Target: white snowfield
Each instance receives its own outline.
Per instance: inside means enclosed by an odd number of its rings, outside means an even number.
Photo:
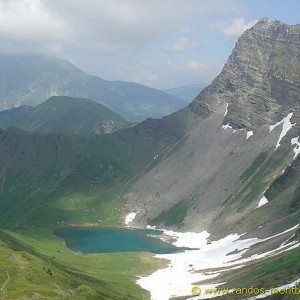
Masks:
[[[295,124],[292,124],[290,120],[292,118],[293,114],[294,113],[289,113],[287,117],[283,118],[279,123],[278,121],[275,125],[271,125],[269,128],[269,132],[271,132],[273,129],[282,124],[282,130],[276,145],[275,150],[280,146],[280,143],[282,139],[287,133]]]
[[[296,145],[293,150],[295,154],[294,156],[294,160],[296,159],[300,152],[300,148],[299,135],[298,137],[292,138],[291,141],[291,145]]]
[[[266,197],[264,195],[259,201],[256,207],[254,208],[256,209],[262,206],[263,206],[268,203],[268,201]]]
[[[134,212],[130,212],[132,213],[127,214],[125,218],[125,224],[128,226],[135,218],[137,214]]]
[[[212,298],[218,295],[208,295],[192,296],[191,291],[192,285],[203,280],[214,278],[223,272],[232,269],[241,268],[245,263],[262,258],[275,255],[299,247],[300,243],[295,241],[283,243],[276,249],[260,254],[256,254],[246,258],[242,258],[244,254],[248,251],[250,247],[258,243],[266,241],[282,235],[298,228],[299,224],[293,227],[280,233],[264,239],[254,238],[244,239],[240,239],[242,235],[231,234],[219,240],[210,242],[206,241],[210,235],[206,230],[200,233],[188,232],[182,233],[169,230],[163,230],[164,234],[175,239],[174,245],[180,247],[198,248],[194,250],[187,250],[177,253],[156,255],[155,257],[170,260],[167,267],[159,270],[146,277],[138,277],[137,284],[150,292],[152,300],[166,300],[176,296],[191,296],[191,299],[203,299]],[[223,283],[217,283],[215,284],[201,284],[201,289],[217,287]],[[206,272],[205,270],[210,268],[215,268],[220,269],[214,272]]]

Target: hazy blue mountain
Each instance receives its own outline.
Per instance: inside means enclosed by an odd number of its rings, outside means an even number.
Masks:
[[[89,75],[82,71],[66,60],[54,57],[46,56],[32,56],[0,55],[0,110],[9,109],[17,106],[26,105],[34,106],[39,104],[52,96],[56,95],[83,98],[87,98],[102,104],[123,116],[128,120],[139,121],[143,120],[149,117],[155,118],[164,116],[184,106],[184,102],[179,98],[156,89],[132,82],[112,81],[105,80],[98,77]]]
[[[168,93],[181,99],[187,103],[191,102],[201,91],[205,86],[205,84],[195,84],[191,85],[178,87],[171,89],[170,89],[164,91]]]
[[[73,98],[66,96],[54,96],[36,107],[27,106],[23,106],[0,112],[0,128],[6,128],[10,126],[14,126],[27,131],[48,133],[53,132],[62,132],[78,134],[101,134],[110,133],[118,129],[130,126],[132,124],[119,115],[103,105],[87,99],[77,98]]]

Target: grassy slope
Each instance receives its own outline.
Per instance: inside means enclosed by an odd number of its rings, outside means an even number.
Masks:
[[[263,288],[267,290],[271,288],[275,288],[294,281],[299,278],[300,270],[300,253],[298,249],[296,249],[277,256],[258,261],[239,269],[236,269],[220,277],[220,282],[230,282],[221,286],[230,288],[228,289],[237,288],[247,288],[254,287]],[[296,299],[298,296],[286,295],[273,295],[270,299]],[[221,299],[241,299],[241,296],[233,294],[221,297]],[[244,295],[244,299],[250,296],[256,296],[252,294],[253,295]]]
[[[127,121],[122,117],[113,111],[101,104],[92,101],[88,99],[65,97],[67,96],[56,96],[50,98],[36,107],[32,108],[25,108],[13,109],[9,111],[0,112],[0,127],[5,128],[12,126],[29,131],[49,133],[52,132],[64,132],[80,134],[103,133],[126,127],[132,126],[133,124]],[[105,129],[105,125],[110,127]]]
[[[32,231],[0,231],[0,252],[1,256],[0,265],[0,285],[10,278],[4,288],[3,299],[30,299],[35,295],[45,299],[148,299],[148,293],[142,290],[135,284],[136,276],[149,273],[163,265],[163,261],[154,259],[152,255],[147,253],[126,253],[79,255],[66,248],[63,243],[48,230],[36,230]]]
[[[260,285],[266,287],[274,287],[282,285],[282,284],[296,280],[300,273],[300,254],[299,249],[296,249],[283,254],[278,257],[267,259],[263,262],[257,263],[250,267],[242,271],[240,275],[230,284],[234,286],[234,285],[241,286],[245,284],[249,285],[249,284],[257,286]]]
[[[79,109],[85,112],[94,113],[98,115],[101,119],[105,120],[109,120],[124,121],[124,118],[110,109],[103,105],[95,102],[88,99],[80,98],[75,98],[63,96],[53,96],[43,103],[36,107],[34,114],[40,115],[45,113],[45,118],[48,112],[55,109],[52,113],[56,115],[63,115],[67,111],[75,109]]]
[[[119,197],[122,188],[126,187],[127,182],[149,165],[157,153],[161,153],[167,146],[171,146],[182,137],[186,124],[183,123],[184,113],[180,114],[172,118],[167,117],[159,121],[155,120],[148,120],[134,127],[119,131],[110,135],[81,137],[64,134],[31,134],[12,128],[0,131],[0,226],[11,227],[29,225],[52,226],[58,222],[73,223],[77,224],[90,223],[101,225],[99,219],[108,218],[105,225],[117,224],[120,207],[125,205]]]

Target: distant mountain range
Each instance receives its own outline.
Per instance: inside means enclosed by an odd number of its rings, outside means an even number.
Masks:
[[[54,96],[36,107],[28,106],[23,106],[0,112],[0,128],[5,128],[12,126],[32,132],[42,132],[46,133],[59,132],[78,134],[103,134],[110,133],[118,129],[130,126],[132,124],[116,113],[101,104],[95,102],[88,99],[77,98],[73,98],[65,96]]]
[[[165,90],[165,92],[172,95],[177,97],[181,99],[186,103],[188,103],[192,101],[201,91],[205,86],[205,84],[192,84],[194,85],[183,86],[171,89]]]
[[[43,102],[51,96],[66,96],[82,98],[87,98],[104,105],[131,121],[140,121],[150,117],[155,118],[161,117],[177,110],[183,107],[185,103],[182,99],[162,91],[139,84],[131,82],[113,81],[108,81],[95,76],[89,75],[77,68],[69,61],[55,57],[31,55],[24,56],[16,55],[0,55],[0,110],[4,110],[23,105],[29,105],[34,106]]]

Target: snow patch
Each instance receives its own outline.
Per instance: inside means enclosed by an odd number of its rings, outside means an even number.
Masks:
[[[282,139],[287,133],[295,124],[292,124],[290,121],[293,115],[293,113],[289,113],[287,117],[283,118],[279,123],[278,121],[275,125],[271,125],[269,128],[269,132],[271,132],[273,129],[282,124],[282,130],[276,145],[275,150],[280,146],[280,143]]]
[[[274,255],[299,247],[300,243],[293,241],[276,249],[260,254],[256,254],[246,258],[242,258],[244,254],[248,251],[250,247],[258,243],[266,241],[296,229],[299,227],[299,223],[293,227],[265,239],[251,238],[242,240],[240,235],[233,233],[219,240],[208,242],[209,233],[205,231],[199,233],[191,232],[177,232],[170,230],[163,230],[163,234],[171,237],[175,239],[174,246],[183,247],[195,248],[192,250],[188,250],[178,253],[156,255],[155,257],[170,260],[167,267],[159,270],[146,277],[139,277],[136,283],[144,289],[150,291],[152,300],[167,300],[173,297],[191,295],[191,288],[194,283],[214,278],[224,271],[240,268],[247,262]],[[223,283],[201,285],[201,288],[214,288]],[[214,268],[219,269],[215,272],[204,272],[209,268]],[[207,298],[207,295],[199,295],[197,299]]]
[[[226,107],[224,115],[224,118],[226,116],[228,112],[228,108],[229,104],[227,103],[226,102]]]
[[[227,124],[222,126],[222,129],[225,130],[229,128],[233,129],[233,127],[228,124],[230,123]]]
[[[293,150],[295,154],[294,156],[294,160],[296,159],[300,152],[300,148],[299,135],[298,137],[292,138],[291,141],[291,145],[296,145]]]
[[[256,209],[267,204],[268,202],[268,200],[267,199],[264,195],[259,201],[256,207],[254,208]]]
[[[246,140],[247,140],[253,135],[253,131],[251,130],[252,131],[247,131],[247,133]]]
[[[134,212],[130,212],[132,213],[127,214],[125,218],[125,224],[128,225],[134,220],[137,214]]]
[[[146,228],[151,230],[152,228],[152,230],[156,229],[156,226],[147,225]]]
[[[237,132],[235,131],[237,130],[233,128],[230,124],[229,122],[228,124],[224,125],[222,125],[222,129],[225,130],[229,128],[233,130],[233,133]]]

